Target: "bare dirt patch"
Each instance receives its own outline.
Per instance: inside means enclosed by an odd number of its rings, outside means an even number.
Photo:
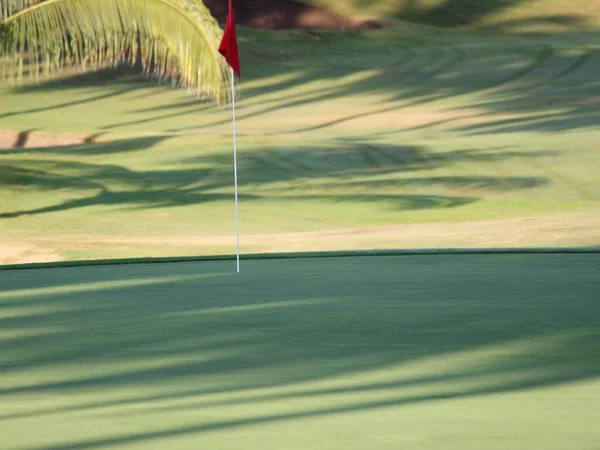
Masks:
[[[381,28],[383,24],[373,21],[357,21],[341,16],[326,9],[306,4],[284,0],[238,0],[234,3],[236,22],[242,25],[265,29],[364,29]],[[204,0],[204,4],[208,7],[212,14],[219,22],[224,23],[228,12],[228,2],[221,0]]]
[[[94,142],[90,138],[73,135],[63,134],[53,134],[31,131],[20,131],[0,130],[0,148],[34,148],[76,145]]]
[[[33,245],[0,243],[0,264],[14,264],[25,263],[48,262],[57,261],[61,259],[59,254],[53,251],[47,251],[37,248]]]

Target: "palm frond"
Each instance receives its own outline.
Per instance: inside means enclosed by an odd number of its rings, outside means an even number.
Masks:
[[[4,21],[4,19],[11,15],[16,13],[24,9],[35,5],[46,0],[0,0],[0,22]]]
[[[217,51],[221,28],[200,0],[3,0],[0,19],[0,54],[3,58],[3,76],[21,80],[27,70],[34,79],[72,68],[91,70],[114,66],[125,62],[133,64],[138,60],[147,74],[160,80],[169,80],[173,83],[220,102],[228,98],[229,72],[223,59]]]

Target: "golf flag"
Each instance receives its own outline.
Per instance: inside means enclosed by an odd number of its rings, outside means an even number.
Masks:
[[[236,259],[237,273],[240,273],[240,250],[239,227],[238,187],[237,166],[236,122],[235,107],[235,71],[240,78],[240,65],[236,35],[233,5],[233,1],[229,0],[229,9],[223,36],[218,50],[225,58],[231,69],[231,89],[232,111],[233,145],[234,181],[235,203],[236,252]]]
[[[234,16],[233,4],[232,0],[229,0],[229,10],[221,43],[220,42],[219,51],[225,58],[227,62],[236,73],[241,77],[238,49],[236,37],[236,32]]]

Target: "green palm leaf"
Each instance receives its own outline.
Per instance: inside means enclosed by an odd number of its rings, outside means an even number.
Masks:
[[[217,51],[221,29],[201,0],[3,0],[0,4],[0,53],[3,77],[21,81],[26,72],[35,79],[72,68],[91,70],[116,66],[124,62],[133,64],[138,60],[147,74],[160,80],[166,80],[219,102],[229,97],[227,86],[230,75],[224,60]]]

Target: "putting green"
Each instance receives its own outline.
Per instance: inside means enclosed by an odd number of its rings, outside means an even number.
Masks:
[[[600,441],[598,399],[600,395],[600,320],[598,254],[392,256],[242,261],[242,273],[236,276],[234,261],[192,263],[142,264],[0,271],[0,434],[4,450],[131,449],[456,449],[594,449]]]

